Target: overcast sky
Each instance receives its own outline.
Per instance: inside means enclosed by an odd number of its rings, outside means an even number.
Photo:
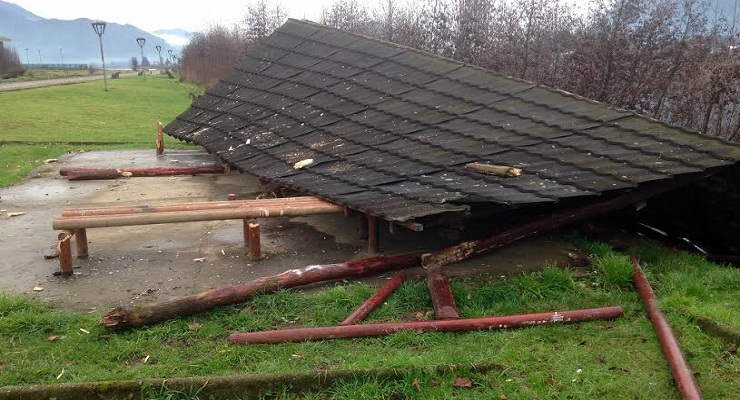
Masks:
[[[149,32],[161,29],[180,28],[191,31],[201,30],[215,24],[230,25],[243,19],[249,0],[186,0],[174,1],[152,0],[93,1],[87,0],[4,0],[18,5],[33,13],[42,17],[69,20],[80,18],[96,19],[123,24],[131,24]],[[279,2],[288,10],[289,17],[318,21],[322,8],[334,1],[332,0],[283,0]]]
[[[181,0],[175,1],[153,0],[124,0],[118,1],[100,0],[4,0],[16,4],[41,17],[69,20],[80,18],[96,19],[123,24],[130,24],[149,32],[164,29],[180,28],[190,31],[204,30],[216,24],[228,26],[243,20],[250,0]],[[271,4],[279,3],[288,10],[288,17],[312,20],[318,22],[323,9],[332,4],[335,0],[266,0]],[[570,0],[569,3],[575,3],[580,11],[584,12],[590,0]],[[375,6],[380,0],[358,0],[363,4]]]

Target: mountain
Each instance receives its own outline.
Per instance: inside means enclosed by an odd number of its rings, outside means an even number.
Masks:
[[[11,3],[0,1],[0,35],[12,39],[6,46],[15,48],[23,63],[61,63],[63,58],[64,63],[84,63],[100,66],[100,58],[98,37],[91,26],[92,20],[84,18],[72,20],[45,19]],[[161,46],[163,59],[167,59],[169,49],[179,54],[182,45],[168,44],[164,39],[144,31],[134,26],[108,23],[102,37],[107,67],[129,68],[131,57],[141,58],[141,50],[135,39],[145,37],[144,55],[153,63],[158,62],[159,58],[154,46]]]
[[[189,41],[192,33],[181,29],[163,29],[152,32],[155,35],[161,38],[165,41],[172,46],[184,47]]]

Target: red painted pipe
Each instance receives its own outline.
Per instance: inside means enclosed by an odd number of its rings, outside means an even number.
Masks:
[[[272,331],[237,333],[229,335],[228,340],[233,343],[253,344],[310,341],[343,338],[368,337],[380,336],[408,330],[423,331],[459,331],[493,329],[505,329],[562,322],[575,322],[588,321],[596,319],[611,319],[623,315],[622,307],[611,307],[531,314],[462,319],[387,323],[292,329]]]
[[[341,326],[358,324],[358,322],[362,320],[387,299],[400,285],[405,279],[405,275],[404,271],[399,271],[375,293],[369,298],[344,320],[339,325]]]
[[[700,400],[701,396],[696,381],[692,372],[681,352],[680,348],[671,328],[665,316],[659,309],[657,299],[637,259],[632,256],[631,261],[633,268],[633,277],[635,284],[648,312],[649,317],[656,332],[671,369],[675,382],[683,400]]]

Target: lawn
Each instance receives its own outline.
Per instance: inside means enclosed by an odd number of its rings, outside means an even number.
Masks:
[[[23,178],[32,170],[43,164],[44,160],[57,157],[69,151],[97,149],[154,147],[157,120],[166,124],[187,108],[191,101],[190,93],[203,92],[199,87],[162,76],[142,76],[109,80],[109,91],[103,91],[103,81],[8,92],[0,92],[0,109],[4,111],[0,123],[0,186],[8,186]]]
[[[217,309],[208,313],[122,333],[109,332],[96,325],[101,315],[58,312],[39,302],[12,296],[0,297],[0,386],[144,378],[296,372],[324,374],[336,371],[391,368],[412,371],[396,379],[362,376],[316,391],[295,394],[286,386],[265,398],[339,399],[380,398],[415,399],[438,398],[501,399],[557,398],[570,399],[662,399],[679,398],[667,364],[641,302],[632,285],[629,259],[604,245],[575,238],[575,243],[596,256],[590,274],[548,265],[540,272],[491,281],[453,280],[452,289],[462,317],[472,317],[620,305],[626,314],[617,320],[525,328],[516,330],[457,333],[402,332],[387,337],[263,345],[237,345],[226,343],[228,333],[300,326],[336,325],[376,289],[359,283],[338,284],[318,294],[306,295],[295,289],[260,296],[242,305]],[[706,333],[696,323],[695,316],[712,317],[736,332],[740,327],[737,306],[740,302],[740,272],[735,268],[710,263],[695,255],[666,251],[648,243],[633,253],[639,256],[706,398],[728,399],[740,392],[740,365],[731,339]],[[369,319],[373,322],[413,320],[433,309],[425,282],[406,282]],[[142,398],[201,398],[196,394],[154,390],[143,392]],[[454,387],[456,378],[470,379],[471,387]],[[434,368],[456,365],[459,369],[435,372]],[[464,366],[487,364],[493,366],[484,370]]]
[[[678,399],[669,369],[642,304],[633,287],[629,259],[606,246],[569,235],[570,240],[595,257],[589,272],[546,266],[541,272],[489,281],[452,280],[452,288],[462,317],[473,317],[621,305],[626,314],[617,320],[524,328],[515,330],[448,333],[403,332],[386,337],[272,345],[234,345],[225,341],[229,333],[299,326],[336,325],[377,288],[347,281],[310,296],[294,289],[260,296],[241,305],[216,309],[207,313],[126,332],[109,332],[98,325],[101,313],[82,314],[57,311],[52,306],[25,297],[0,294],[0,386],[175,377],[272,373],[305,373],[318,377],[338,371],[378,370],[405,371],[400,374],[364,374],[324,388],[295,393],[289,385],[272,390],[264,398],[300,399],[521,399],[544,398],[581,399]],[[99,82],[0,93],[0,186],[12,185],[47,160],[73,150],[153,147],[156,120],[167,123],[190,105],[190,93],[200,93],[200,88],[158,75],[110,80],[108,93]],[[648,243],[632,252],[640,258],[706,398],[728,399],[740,392],[740,368],[735,351],[740,323],[740,269],[712,264],[695,255],[669,251]],[[410,320],[429,315],[431,303],[425,282],[406,282],[369,318],[369,322]],[[146,399],[198,399],[202,395],[151,388],[140,395]],[[457,377],[470,384],[454,386]]]

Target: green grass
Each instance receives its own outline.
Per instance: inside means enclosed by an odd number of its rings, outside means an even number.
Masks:
[[[118,148],[125,147],[132,148],[153,147],[156,133],[156,121],[161,121],[166,124],[187,108],[191,100],[189,94],[203,92],[200,88],[161,76],[133,77],[109,80],[109,91],[103,91],[103,82],[99,81],[10,92],[0,92],[0,108],[3,112],[0,125],[0,186],[7,186],[16,182],[35,168],[42,164],[44,159],[55,158],[68,151]]]
[[[425,371],[396,381],[362,377],[312,393],[294,395],[287,389],[270,398],[336,399],[385,398],[548,398],[591,399],[596,398],[635,399],[678,398],[668,367],[641,301],[629,284],[629,259],[601,247],[593,275],[575,279],[570,271],[547,265],[541,272],[491,282],[453,280],[452,289],[462,317],[472,317],[620,305],[626,312],[620,319],[567,325],[541,326],[515,330],[456,333],[403,332],[386,337],[267,345],[232,345],[225,338],[231,332],[266,330],[297,326],[324,326],[338,323],[375,290],[362,284],[339,285],[311,296],[288,290],[258,297],[243,305],[217,309],[202,315],[170,321],[151,327],[120,333],[107,332],[97,325],[100,315],[64,313],[22,297],[0,295],[0,386],[9,385],[165,377],[287,372],[322,372],[334,370],[400,368],[486,362],[501,365],[502,369],[489,372],[462,371],[437,374]],[[649,247],[637,251],[706,398],[730,398],[740,391],[740,362],[727,350],[732,344],[703,332],[684,312],[687,308],[698,315],[712,317],[732,327],[739,327],[740,270],[715,265],[686,253],[670,253]],[[374,322],[408,320],[431,310],[431,301],[424,282],[406,282],[369,319]],[[196,394],[152,390],[141,398],[199,398]],[[473,381],[473,388],[454,388],[452,382],[461,375]]]
[[[27,70],[23,75],[13,78],[8,78],[0,80],[0,83],[19,82],[53,79],[60,78],[82,76],[88,76],[91,74],[86,70]],[[96,70],[95,75],[102,75],[102,70]],[[115,71],[108,71],[109,75]]]

